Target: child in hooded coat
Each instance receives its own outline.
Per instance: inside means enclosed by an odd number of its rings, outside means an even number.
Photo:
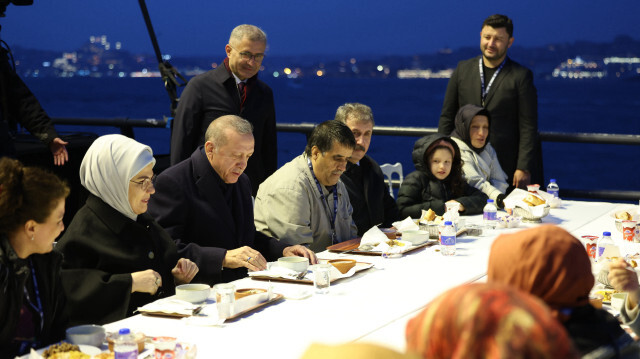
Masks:
[[[419,139],[414,146],[412,157],[416,170],[408,175],[404,180],[399,191],[397,202],[401,217],[419,218],[424,210],[432,209],[438,215],[443,215],[445,211],[445,203],[452,201],[460,203],[460,214],[469,215],[482,213],[487,200],[487,195],[475,188],[467,184],[463,177],[462,162],[459,147],[450,137],[440,134],[432,134]]]

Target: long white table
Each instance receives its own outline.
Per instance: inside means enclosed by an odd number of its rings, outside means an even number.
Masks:
[[[404,338],[406,322],[440,293],[457,285],[483,279],[486,271],[490,247],[496,235],[515,231],[536,225],[524,223],[517,229],[500,229],[489,235],[478,237],[461,236],[458,240],[456,257],[444,257],[432,247],[394,259],[356,255],[342,255],[326,252],[319,253],[318,257],[324,259],[340,257],[357,259],[358,261],[374,263],[375,267],[333,284],[328,295],[314,294],[302,300],[287,299],[220,327],[207,327],[187,325],[185,321],[137,315],[105,326],[109,332],[124,327],[143,332],[148,336],[175,336],[181,341],[197,344],[199,358],[229,357],[240,358],[298,358],[312,342],[318,342],[330,344],[357,341],[373,342],[403,351],[405,347]],[[605,230],[610,230],[614,236],[622,236],[616,231],[613,221],[608,215],[617,205],[613,203],[564,201],[562,208],[553,209],[543,222],[557,224],[578,237],[585,235],[600,235]],[[272,282],[274,292],[296,297],[303,290],[313,291],[313,286],[276,282]],[[237,288],[268,288],[268,282],[245,278],[234,282]],[[466,216],[466,224],[480,224],[481,216]]]

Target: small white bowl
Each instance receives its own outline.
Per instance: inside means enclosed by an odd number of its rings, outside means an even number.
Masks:
[[[77,326],[71,327],[66,330],[66,339],[73,344],[78,345],[89,345],[97,347],[101,347],[102,344],[105,340],[106,334],[105,330],[102,326],[96,325],[81,325]]]
[[[402,232],[402,240],[408,241],[409,242],[413,245],[419,245],[424,243],[429,240],[429,235],[430,235],[429,231],[419,230],[408,230],[410,231],[406,231]]]
[[[309,262],[308,258],[304,257],[282,257],[278,259],[278,266],[293,270],[299,273],[305,272],[308,268]]]
[[[176,286],[176,298],[178,299],[187,301],[193,303],[200,303],[205,301],[209,297],[210,291],[210,286],[206,284],[184,284]]]

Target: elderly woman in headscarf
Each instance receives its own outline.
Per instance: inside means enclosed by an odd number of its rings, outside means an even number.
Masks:
[[[594,358],[621,357],[638,357],[639,353],[638,348],[631,337],[621,328],[617,320],[605,310],[595,308],[589,304],[589,294],[594,284],[594,278],[591,271],[591,263],[582,243],[562,228],[552,225],[545,225],[510,234],[501,235],[493,243],[489,257],[488,274],[488,282],[507,284],[532,294],[543,300],[564,326],[578,351],[584,356],[589,355]]]
[[[476,105],[468,104],[459,109],[455,118],[455,128],[450,136],[458,144],[463,162],[464,177],[468,184],[480,190],[496,203],[499,208],[504,208],[503,202],[508,185],[506,173],[501,168],[496,152],[489,142],[489,133],[491,118],[490,113],[486,109]]]
[[[168,234],[147,212],[147,204],[151,195],[155,192],[153,185],[153,168],[155,161],[150,148],[122,135],[108,135],[98,138],[88,149],[80,168],[81,183],[90,193],[85,205],[76,213],[66,232],[58,243],[57,248],[64,256],[62,275],[63,285],[69,301],[70,318],[73,323],[92,323],[101,324],[116,321],[131,315],[137,308],[162,297],[174,294],[175,285],[189,283],[198,271],[197,266],[189,260],[178,256],[176,245]]]

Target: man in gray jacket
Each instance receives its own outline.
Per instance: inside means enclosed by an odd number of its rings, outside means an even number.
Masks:
[[[352,209],[347,191],[340,178],[355,147],[355,139],[350,129],[345,124],[331,120],[322,123],[315,128],[310,136],[304,153],[283,166],[260,185],[255,202],[255,225],[257,230],[268,236],[276,238],[290,245],[300,244],[306,245],[315,252],[323,251],[328,246],[357,237],[357,228],[352,219]]]

